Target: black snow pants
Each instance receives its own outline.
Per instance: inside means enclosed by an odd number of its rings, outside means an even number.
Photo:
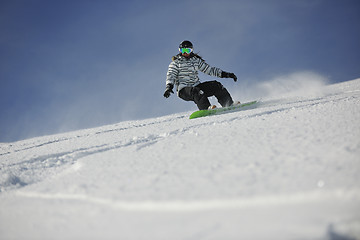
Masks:
[[[194,101],[197,105],[200,110],[208,109],[211,104],[207,97],[215,96],[222,107],[226,107],[232,105],[233,101],[229,93],[225,87],[221,83],[217,81],[207,81],[200,84],[194,87],[185,87],[179,91],[179,97],[186,101]]]

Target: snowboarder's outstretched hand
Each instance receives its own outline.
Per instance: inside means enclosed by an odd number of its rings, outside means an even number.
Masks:
[[[234,73],[230,73],[229,76],[229,78],[233,78],[234,82],[237,82],[237,77]]]
[[[238,81],[237,80],[237,76],[233,73],[230,73],[226,72],[223,71],[221,75],[221,78],[233,78],[234,82]]]
[[[167,98],[172,94],[170,93],[174,93],[172,89],[173,89],[173,85],[169,84],[166,86],[166,89],[163,96],[166,98]]]

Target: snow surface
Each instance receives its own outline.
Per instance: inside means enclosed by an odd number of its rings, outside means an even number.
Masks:
[[[291,93],[280,92],[262,99],[256,108],[221,115],[189,120],[190,112],[137,121],[131,121],[90,129],[0,144],[0,239],[288,239],[360,239],[360,79],[332,85],[311,84]]]

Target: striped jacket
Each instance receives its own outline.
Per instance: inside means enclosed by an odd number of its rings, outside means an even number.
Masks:
[[[200,80],[198,76],[198,69],[202,72],[211,76],[221,77],[222,70],[216,67],[212,67],[205,62],[202,58],[194,54],[189,58],[179,55],[175,56],[169,66],[167,74],[166,85],[172,84],[176,86],[177,92],[179,92],[182,88],[187,87],[192,87],[200,84]]]

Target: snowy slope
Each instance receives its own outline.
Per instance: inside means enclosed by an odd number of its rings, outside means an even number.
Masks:
[[[360,79],[339,84],[317,87],[315,91],[288,93],[262,99],[261,103],[255,108],[222,115],[189,120],[190,112],[139,121],[130,121],[97,128],[0,144],[0,239],[333,239],[360,239]]]

